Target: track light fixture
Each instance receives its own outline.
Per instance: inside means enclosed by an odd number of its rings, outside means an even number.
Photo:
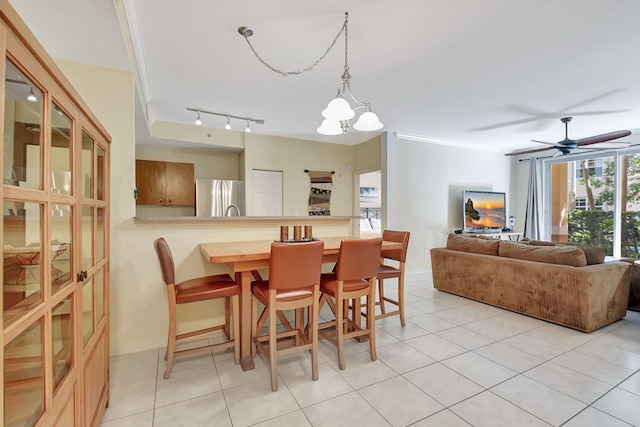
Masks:
[[[238,116],[223,113],[219,113],[188,107],[186,108],[188,111],[197,112],[197,117],[194,123],[199,126],[203,124],[200,115],[201,114],[208,114],[217,116],[226,117],[227,121],[225,125],[225,129],[230,130],[231,128],[230,119],[234,119],[246,121],[247,125],[244,132],[250,133],[251,129],[249,124],[252,122],[259,124],[265,124],[264,120]]]
[[[381,129],[383,125],[377,115],[373,112],[369,103],[361,101],[353,95],[350,86],[350,76],[348,62],[348,13],[347,11],[343,25],[331,44],[326,50],[323,55],[310,66],[298,71],[283,71],[272,66],[259,56],[249,40],[254,33],[252,29],[244,26],[238,28],[238,32],[243,36],[254,54],[261,63],[271,70],[283,76],[297,75],[315,68],[327,55],[336,43],[339,37],[344,33],[345,38],[344,69],[342,76],[342,89],[339,89],[336,96],[322,112],[324,119],[317,132],[326,135],[333,135],[346,134],[350,127],[349,120],[356,116],[356,109],[365,109],[352,128],[361,131],[373,131]],[[346,94],[356,104],[353,108],[345,98]]]

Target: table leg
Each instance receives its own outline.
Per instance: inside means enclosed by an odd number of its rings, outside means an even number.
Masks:
[[[241,332],[240,336],[241,366],[243,371],[255,369],[254,363],[251,354],[251,272],[238,272],[236,275],[236,281],[241,284],[240,307],[240,316],[241,320],[240,325]]]

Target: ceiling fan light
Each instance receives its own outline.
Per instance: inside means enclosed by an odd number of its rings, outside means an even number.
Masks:
[[[380,121],[377,115],[371,111],[365,111],[359,118],[357,122],[353,125],[354,129],[361,131],[373,131],[381,129],[383,125]]]
[[[321,112],[324,118],[340,121],[349,120],[355,116],[355,112],[350,106],[348,102],[340,94],[331,101],[330,101],[326,109]]]
[[[342,128],[338,120],[324,119],[319,128],[317,128],[317,132],[324,135],[330,135],[330,136],[342,134],[343,132]]]

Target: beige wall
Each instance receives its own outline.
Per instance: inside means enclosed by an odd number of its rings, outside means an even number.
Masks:
[[[388,177],[392,199],[385,202],[393,222],[387,223],[387,228],[410,231],[411,235],[407,261],[407,271],[412,272],[422,272],[431,270],[429,255],[424,253],[426,249],[445,246],[447,235],[462,226],[462,190],[467,189],[481,189],[507,192],[508,215],[514,211],[511,195],[520,191],[510,187],[511,160],[502,154],[459,148],[424,142],[395,139],[391,139],[389,143],[394,154],[390,157],[393,164],[390,169],[397,171],[393,176]]]
[[[347,169],[347,165],[354,162],[355,151],[352,146],[340,145],[253,134],[246,135],[245,141],[244,164],[245,172],[247,213],[251,214],[253,205],[251,176],[254,169],[262,170],[283,171],[283,216],[290,216],[307,215],[310,184],[309,176],[303,170],[335,171],[333,178],[333,188],[331,198],[331,214],[337,216],[352,215],[352,171]]]

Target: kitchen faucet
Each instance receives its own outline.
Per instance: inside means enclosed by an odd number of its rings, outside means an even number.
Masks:
[[[236,210],[237,216],[240,216],[240,212],[238,207],[234,204],[231,204],[226,208],[224,216],[232,216],[230,215],[229,214],[231,209],[233,208]]]

